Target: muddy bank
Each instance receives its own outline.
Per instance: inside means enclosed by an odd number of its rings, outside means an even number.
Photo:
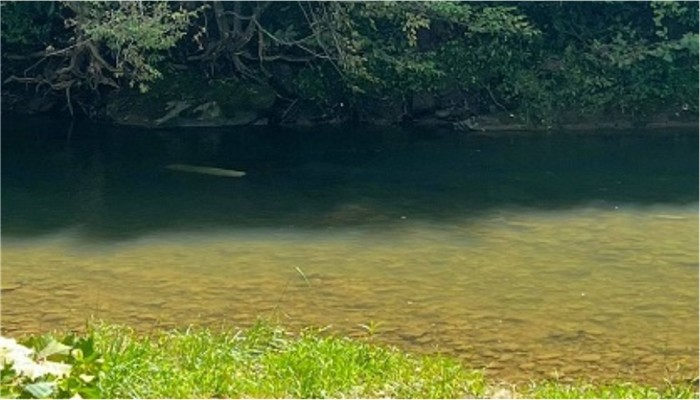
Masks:
[[[514,110],[510,111],[493,105],[486,105],[469,92],[458,89],[446,89],[433,92],[417,92],[405,99],[387,98],[380,100],[368,98],[359,103],[341,102],[323,107],[306,99],[282,96],[279,89],[263,83],[245,82],[237,79],[209,80],[187,75],[159,81],[146,93],[125,89],[108,92],[80,106],[82,112],[76,118],[86,118],[111,125],[132,126],[151,128],[187,128],[247,126],[251,125],[302,126],[312,127],[321,125],[360,124],[387,126],[397,125],[452,129],[465,132],[486,133],[529,131],[547,132],[553,130],[579,131],[682,128],[698,128],[698,115],[690,109],[674,107],[648,116],[611,114],[607,113],[585,114],[576,109],[537,119]],[[57,97],[39,97],[33,92],[5,92],[3,96],[3,113],[31,115],[70,115],[65,105]]]

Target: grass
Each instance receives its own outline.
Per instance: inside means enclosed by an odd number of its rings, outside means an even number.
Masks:
[[[164,331],[142,336],[128,327],[98,323],[90,326],[85,336],[68,335],[59,340],[74,350],[57,355],[55,360],[74,365],[70,377],[57,379],[58,384],[50,394],[55,397],[70,397],[76,393],[83,397],[122,398],[285,398],[453,398],[497,396],[539,398],[697,398],[697,387],[690,383],[681,386],[669,384],[662,389],[626,383],[603,385],[585,384],[567,385],[554,381],[534,383],[528,386],[500,389],[487,383],[481,371],[468,369],[455,360],[441,356],[421,356],[403,352],[396,348],[330,335],[318,329],[307,329],[294,335],[279,327],[266,323],[259,323],[247,330],[215,332],[205,329],[191,329],[183,331]],[[12,374],[10,368],[3,367],[1,397],[39,397],[46,394],[26,385],[37,384]],[[29,338],[22,342],[38,351],[52,342],[48,336]]]
[[[581,382],[574,384],[565,384],[555,381],[545,381],[537,383],[531,383],[529,387],[521,389],[522,397],[531,398],[586,399],[604,398],[625,399],[642,399],[664,398],[677,399],[698,398],[697,384],[689,383],[685,385],[673,384],[667,381],[666,386],[660,388],[640,385],[628,382],[622,383],[605,383],[597,385]]]

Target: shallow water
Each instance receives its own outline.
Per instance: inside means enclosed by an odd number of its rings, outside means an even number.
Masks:
[[[44,124],[21,122],[2,129],[22,133],[3,142],[2,241],[2,332],[11,335],[57,329],[80,329],[90,315],[145,330],[159,327],[249,325],[259,316],[273,317],[288,326],[331,325],[335,331],[366,338],[362,324],[377,324],[374,340],[421,352],[453,354],[497,379],[516,381],[546,377],[616,379],[659,383],[663,377],[679,380],[698,375],[698,264],[697,135],[658,133],[616,135],[467,137],[445,132],[314,132],[251,130],[239,132],[119,132],[105,128],[79,127],[67,143]],[[176,162],[247,170],[243,179],[178,174],[163,167]]]

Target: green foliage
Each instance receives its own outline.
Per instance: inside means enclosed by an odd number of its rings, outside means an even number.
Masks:
[[[57,7],[55,2],[2,2],[0,4],[2,15],[1,23],[3,46],[7,45],[36,46],[40,44],[46,44],[50,39],[51,24],[52,20],[57,14]]]
[[[67,6],[75,13],[74,17],[67,20],[66,24],[74,26],[86,38],[96,43],[102,43],[107,47],[114,62],[115,77],[127,76],[129,86],[138,85],[141,91],[147,91],[146,83],[161,77],[161,72],[156,68],[156,64],[164,59],[163,51],[173,48],[185,34],[191,18],[196,15],[196,11],[186,11],[181,8],[172,9],[167,2],[119,2],[115,4],[108,2],[66,2]]]
[[[314,65],[299,71],[294,77],[291,83],[293,85],[295,92],[300,98],[310,100],[319,105],[329,108],[336,102],[345,97],[347,91],[342,87],[342,83],[337,79],[332,78],[335,74],[331,67],[327,65]],[[358,87],[354,89],[360,90]]]
[[[511,60],[518,55],[512,48],[537,36],[538,32],[515,7],[496,5],[487,6],[464,3],[434,2],[371,2],[367,3],[339,3],[334,5],[334,20],[321,20],[334,35],[328,35],[326,48],[332,48],[337,64],[336,71],[317,66],[314,71],[302,70],[296,78],[297,87],[303,98],[330,104],[340,103],[361,104],[367,99],[409,99],[411,93],[422,91],[435,91],[447,87],[488,87],[490,81],[498,81],[510,73]],[[337,88],[339,80],[345,87]]]
[[[16,373],[12,367],[12,363],[2,365],[0,372],[0,377],[2,388],[0,395],[4,398],[69,398],[77,395],[83,398],[99,398],[104,397],[96,385],[103,370],[103,360],[95,348],[93,337],[78,337],[70,333],[59,340],[52,335],[47,335],[32,337],[21,343],[35,351],[35,360],[41,365],[48,362],[70,367],[70,372],[66,375],[42,374],[43,376],[33,377]]]
[[[506,45],[515,44],[519,38],[530,38],[538,34],[513,7],[501,6],[477,6],[466,3],[408,3],[389,4],[369,3],[367,17],[376,20],[384,20],[385,30],[369,38],[369,42],[380,44],[374,46],[373,73],[381,77],[382,91],[399,88],[404,93],[425,90],[434,90],[469,80],[487,81],[490,77],[484,75],[502,66],[508,66],[506,60],[495,59],[496,55],[505,54],[510,55],[513,51]],[[381,37],[386,31],[404,32],[404,37],[398,36],[383,44]],[[420,48],[416,45],[418,28],[423,31],[426,43]],[[432,26],[441,26],[446,33],[432,33]],[[448,52],[452,57],[440,57]],[[386,26],[388,22],[393,22],[394,26]]]
[[[529,122],[552,123],[552,117],[564,111],[574,111],[579,115],[596,115],[602,117],[629,116],[640,119],[666,109],[697,108],[696,94],[698,89],[697,66],[697,4],[670,2],[637,3],[607,2],[589,6],[585,4],[575,3],[524,4],[523,11],[545,33],[541,41],[534,42],[529,48],[529,61],[507,78],[512,85],[513,103]],[[671,29],[663,29],[667,23]]]
[[[233,82],[232,78],[260,82],[277,79],[281,97],[306,100],[329,112],[342,112],[380,102],[407,103],[413,94],[454,89],[469,94],[472,110],[481,113],[498,110],[513,113],[524,122],[552,124],[563,111],[581,116],[627,116],[642,119],[657,112],[681,109],[694,112],[698,110],[698,2],[534,2],[506,3],[468,2],[223,2],[92,2],[3,3],[2,40],[14,57],[4,59],[3,74],[24,75],[15,82],[45,84],[59,93],[68,88],[91,88],[126,85],[144,90],[174,67],[224,82]],[[25,60],[21,55],[44,50],[54,63],[42,71],[35,59]],[[276,76],[274,65],[286,67],[285,76]]]
[[[153,332],[149,335],[138,334],[128,327],[94,323],[85,336],[66,335],[59,342],[50,335],[30,337],[22,343],[37,351],[36,358],[71,365],[70,374],[60,377],[49,375],[32,380],[16,374],[8,363],[0,369],[1,397],[6,398],[68,398],[78,396],[85,398],[341,398],[349,397],[362,398],[439,398],[484,397],[499,391],[486,382],[481,371],[465,369],[460,363],[442,356],[421,356],[405,353],[393,347],[375,345],[367,341],[334,336],[321,329],[308,328],[295,335],[275,325],[261,322],[246,330],[214,332],[206,329],[194,329]],[[584,382],[565,384],[556,379],[517,386],[507,393],[515,397],[538,398],[698,398],[697,385],[692,383],[669,383],[660,388],[626,382],[593,384]],[[376,331],[376,324],[370,324],[368,331]]]

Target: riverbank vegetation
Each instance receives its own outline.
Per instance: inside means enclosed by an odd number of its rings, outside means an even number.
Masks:
[[[151,105],[145,112],[151,125],[162,125],[182,117],[198,120],[211,119],[230,124],[267,123],[307,123],[357,121],[389,123],[442,121],[470,129],[476,116],[500,116],[534,126],[596,118],[622,118],[641,122],[661,113],[669,119],[698,119],[698,2],[203,2],[2,2],[2,98],[5,110],[32,112],[60,112],[125,122],[141,120],[128,117]]]
[[[20,343],[35,351],[31,354],[11,340],[2,339],[2,398],[31,397],[136,398],[376,398],[380,397],[403,398],[523,397],[528,398],[697,398],[697,383],[668,383],[662,388],[629,383],[569,384],[556,381],[534,382],[528,385],[497,384],[487,381],[480,370],[471,370],[451,358],[440,355],[418,355],[406,353],[396,348],[374,344],[370,335],[365,339],[351,339],[332,335],[322,329],[307,329],[295,334],[266,321],[244,330],[215,332],[203,329],[190,329],[178,331],[157,331],[145,336],[123,326],[93,323],[83,335],[48,335],[27,337]]]

